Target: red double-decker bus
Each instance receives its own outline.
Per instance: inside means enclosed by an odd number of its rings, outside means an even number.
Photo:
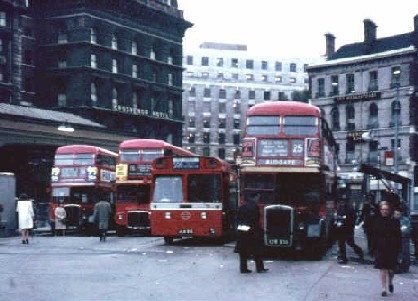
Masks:
[[[333,210],[335,206],[337,176],[336,172],[337,162],[337,145],[325,121],[321,116],[320,108],[305,103],[290,101],[282,102],[271,102],[255,105],[247,111],[245,132],[242,143],[242,150],[240,160],[240,201],[244,202],[252,193],[259,193],[261,197],[259,205],[264,231],[264,241],[266,246],[290,248],[316,253],[310,255],[319,255],[327,244],[332,224]]]
[[[177,146],[174,146],[161,140],[151,139],[134,139],[123,141],[119,147],[119,161],[117,166],[116,183],[117,190],[116,211],[116,228],[117,234],[121,236],[133,230],[149,230],[150,226],[149,219],[150,188],[151,182],[151,165],[153,160],[159,157],[166,156],[191,156],[194,154]]]
[[[115,175],[117,158],[117,154],[103,148],[89,145],[70,145],[57,148],[55,155],[54,165],[51,172],[51,199],[50,213],[51,221],[55,220],[54,210],[59,205],[64,205],[66,212],[66,225],[67,229],[87,230],[90,224],[89,219],[93,212],[94,205],[100,199],[104,199],[114,204],[115,194]]]
[[[202,237],[225,238],[234,231],[235,227],[234,223],[237,205],[237,196],[236,175],[232,170],[230,165],[226,162],[214,157],[196,157],[168,157],[156,159],[153,163],[152,174],[153,179],[151,203],[151,234],[155,236],[163,236],[167,244],[172,243],[174,238],[189,237]]]

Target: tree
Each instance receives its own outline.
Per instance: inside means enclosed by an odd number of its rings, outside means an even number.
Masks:
[[[298,101],[308,103],[309,101],[309,91],[307,90],[304,90],[300,91],[293,91],[291,95],[291,99],[294,101]]]

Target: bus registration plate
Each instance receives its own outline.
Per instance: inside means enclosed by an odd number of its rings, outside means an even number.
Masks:
[[[289,245],[289,240],[287,239],[269,239],[268,241],[268,245],[281,245],[285,246]]]
[[[180,229],[179,232],[179,234],[184,234],[189,235],[194,233],[193,230],[194,229]]]

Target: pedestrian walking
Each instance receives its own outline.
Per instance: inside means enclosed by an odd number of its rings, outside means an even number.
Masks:
[[[262,244],[262,230],[260,226],[260,215],[259,208],[257,204],[260,198],[260,194],[252,194],[250,198],[246,200],[245,204],[239,207],[237,215],[237,239],[236,250],[239,254],[240,262],[240,273],[251,273],[251,270],[248,269],[247,262],[250,257],[253,256],[255,261],[256,269],[257,273],[263,273],[269,270],[265,269],[263,261],[261,257],[260,251]]]
[[[382,289],[381,296],[387,296],[387,287],[389,288],[389,292],[394,293],[394,287],[393,283],[394,273],[394,269],[396,268],[398,255],[401,249],[401,233],[399,220],[392,218],[392,210],[388,202],[380,203],[380,213],[373,223],[373,244],[375,247],[375,268],[380,270],[380,278]]]
[[[56,235],[60,234],[63,236],[65,236],[66,224],[66,212],[64,207],[65,206],[61,204],[57,206],[54,211],[55,217],[55,233]]]
[[[343,264],[347,263],[346,248],[346,243],[350,246],[359,257],[362,262],[364,258],[364,253],[360,246],[355,243],[354,237],[355,221],[356,217],[353,208],[349,204],[346,198],[340,198],[338,202],[336,216],[335,220],[336,232],[338,244],[338,256],[337,258],[339,263]]]
[[[399,220],[400,224],[401,234],[401,251],[398,258],[399,265],[398,268],[398,272],[405,273],[409,271],[410,263],[410,241],[411,227],[411,223],[409,217],[404,215],[402,208],[395,208],[393,216],[395,219]]]
[[[93,216],[98,229],[100,240],[101,241],[105,242],[106,240],[106,233],[108,229],[110,215],[111,211],[111,207],[109,202],[102,200],[95,204]]]
[[[16,211],[18,214],[18,219],[19,229],[21,233],[22,244],[29,244],[29,230],[34,228],[34,218],[35,214],[34,213],[33,200],[29,198],[27,194],[22,193],[17,201]]]
[[[376,210],[374,201],[373,196],[369,195],[367,201],[364,203],[362,211],[363,228],[367,241],[367,246],[368,254],[373,257],[373,248],[371,234],[372,236],[372,231],[373,221],[376,215]]]

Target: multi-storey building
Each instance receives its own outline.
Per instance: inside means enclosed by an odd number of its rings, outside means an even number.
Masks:
[[[0,0],[0,103],[0,156],[12,159],[0,161],[0,169],[16,173],[19,192],[24,191],[35,196],[33,192],[45,191],[45,185],[38,185],[41,176],[42,183],[48,183],[48,176],[31,169],[31,162],[51,164],[55,148],[65,144],[94,144],[115,150],[122,139],[153,138],[165,140],[176,145],[182,145],[182,37],[191,24],[184,19],[182,11],[178,9],[176,0],[126,0],[122,1],[106,0]],[[75,133],[58,132],[57,126],[65,121],[75,128]]]
[[[418,187],[418,173],[416,163],[418,159],[418,59],[418,14],[414,19],[414,31],[383,38],[376,38],[376,25],[369,19],[364,20],[364,41],[343,46],[335,52],[335,36],[326,34],[327,50],[327,60],[308,67],[312,100],[312,104],[320,106],[327,119],[339,145],[339,164],[342,175],[355,180],[357,173],[353,172],[361,163],[371,165],[379,169],[409,178]],[[379,198],[382,191],[386,189],[385,185],[379,185],[380,181],[376,181],[378,185],[371,188]],[[351,191],[361,199],[361,186],[356,183]]]
[[[183,114],[185,118],[183,130],[183,146],[187,147],[198,154],[217,156],[227,160],[232,161],[239,146],[247,109],[257,103],[268,101],[278,101],[290,99],[295,91],[306,91],[308,87],[308,77],[305,69],[309,62],[299,59],[288,59],[265,57],[249,52],[246,45],[215,43],[203,43],[199,49],[187,50],[183,59],[185,70],[183,74]]]

